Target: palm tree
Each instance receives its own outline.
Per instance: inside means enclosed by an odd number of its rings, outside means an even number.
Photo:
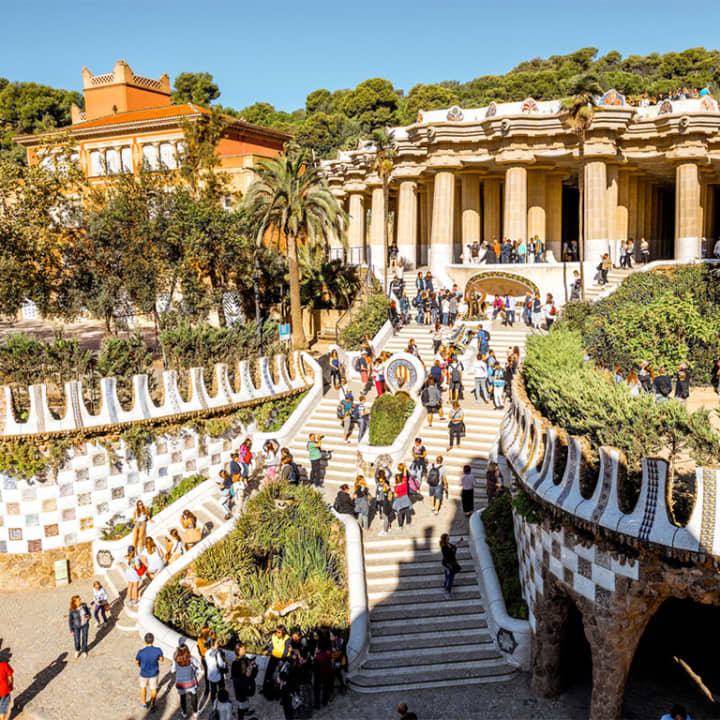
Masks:
[[[578,248],[580,267],[581,289],[581,299],[585,299],[584,266],[584,177],[585,161],[584,148],[586,133],[591,126],[595,110],[597,105],[596,96],[601,94],[602,90],[596,77],[591,73],[571,78],[568,88],[571,94],[563,103],[566,114],[566,123],[578,138],[578,146],[580,167],[578,180],[579,192],[579,217]]]
[[[248,190],[244,203],[251,217],[257,220],[258,239],[283,244],[288,265],[293,349],[302,349],[306,347],[306,339],[303,330],[298,261],[298,245],[306,243],[311,246],[327,248],[331,236],[339,237],[346,245],[347,216],[328,187],[318,168],[305,163],[301,155],[291,154],[271,159],[260,159],[255,170],[258,176]]]
[[[389,233],[389,183],[394,164],[395,149],[392,134],[380,129],[373,131],[372,140],[375,147],[375,156],[373,166],[382,183],[383,191],[383,204],[384,208],[383,227],[384,255],[384,274],[383,287],[386,294],[388,287],[388,277]]]

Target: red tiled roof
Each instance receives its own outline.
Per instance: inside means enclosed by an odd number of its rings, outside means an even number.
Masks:
[[[143,122],[154,120],[168,119],[183,116],[202,114],[210,115],[210,111],[205,108],[189,103],[175,105],[118,113],[75,124],[69,127],[74,131],[128,123]]]

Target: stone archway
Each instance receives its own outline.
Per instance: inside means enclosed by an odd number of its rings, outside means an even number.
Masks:
[[[478,292],[484,300],[487,295],[503,295],[523,296],[529,294],[533,295],[540,292],[536,284],[521,274],[501,271],[486,271],[474,274],[467,281],[464,294],[465,299],[468,304],[473,293]]]

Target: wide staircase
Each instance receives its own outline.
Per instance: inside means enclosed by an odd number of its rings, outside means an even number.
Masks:
[[[638,264],[634,264],[632,270],[621,268],[614,268],[609,271],[608,276],[608,284],[603,286],[593,282],[595,274],[593,271],[593,277],[585,277],[585,299],[588,301],[594,301],[598,299],[600,295],[608,291],[614,291],[625,278],[638,268]]]

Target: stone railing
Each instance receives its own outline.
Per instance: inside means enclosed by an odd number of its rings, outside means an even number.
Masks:
[[[216,438],[200,436],[194,429],[184,428],[178,435],[158,437],[146,446],[146,459],[140,465],[122,440],[101,444],[89,441],[73,449],[72,455],[58,472],[54,482],[41,483],[21,480],[1,473],[0,520],[0,553],[35,553],[98,540],[103,525],[116,516],[127,518],[139,499],[148,506],[156,494],[170,490],[184,478],[198,473],[215,479],[248,433],[253,437],[253,451],[258,454],[267,436],[285,442],[321,398],[323,392],[321,366],[308,354],[295,355],[296,374],[293,380],[286,374],[282,386],[266,378],[260,388],[253,387],[253,398],[243,404],[284,397],[291,391],[298,392],[307,387],[307,394],[277,433],[252,433],[251,426]],[[191,416],[202,410],[200,385],[194,384]],[[250,386],[246,383],[235,397],[247,397]],[[214,406],[219,411],[225,406],[230,413],[236,405]],[[166,416],[181,423],[185,415]],[[137,403],[137,395],[134,409],[148,407],[147,403]],[[93,430],[102,432],[102,426],[94,425]],[[117,432],[115,424],[108,431]],[[148,422],[144,417],[135,422]]]
[[[19,422],[14,415],[11,388],[3,386],[6,413],[2,436],[74,432],[81,430],[102,431],[104,427],[135,423],[145,420],[153,420],[211,410],[231,409],[235,405],[252,400],[280,394],[312,384],[314,379],[307,363],[308,354],[295,352],[290,361],[283,355],[277,355],[272,359],[264,357],[258,358],[259,384],[254,384],[249,361],[241,361],[238,365],[239,390],[235,391],[230,383],[227,364],[216,364],[214,369],[216,392],[210,396],[205,383],[202,368],[190,368],[190,385],[189,400],[184,400],[178,388],[176,370],[163,371],[163,403],[157,406],[150,396],[147,374],[133,375],[133,403],[129,410],[123,409],[117,394],[117,378],[104,378],[99,381],[101,396],[98,413],[91,414],[83,399],[83,381],[71,381],[64,384],[65,394],[64,413],[57,419],[48,406],[46,384],[29,385],[30,404],[27,421]],[[275,363],[275,378],[271,372],[271,362]],[[290,371],[290,364],[295,369],[294,376]]]
[[[497,647],[503,654],[508,663],[525,671],[530,670],[531,654],[531,628],[530,621],[510,617],[507,611],[503,595],[487,540],[481,516],[484,510],[478,510],[471,516],[469,524],[470,534],[470,547],[478,581],[488,617],[488,625]]]
[[[528,493],[555,516],[566,519],[575,527],[609,537],[630,548],[651,547],[670,557],[699,561],[709,558],[720,566],[720,504],[715,503],[720,491],[720,466],[697,467],[693,509],[688,522],[683,527],[673,521],[668,484],[668,462],[660,458],[643,458],[640,493],[632,509],[626,512],[621,508],[620,493],[627,480],[627,464],[623,452],[613,447],[599,447],[599,468],[594,467],[589,445],[585,438],[570,436],[563,430],[550,424],[532,405],[526,395],[522,379],[518,374],[513,384],[511,404],[504,417],[499,434],[499,449],[513,475]]]

